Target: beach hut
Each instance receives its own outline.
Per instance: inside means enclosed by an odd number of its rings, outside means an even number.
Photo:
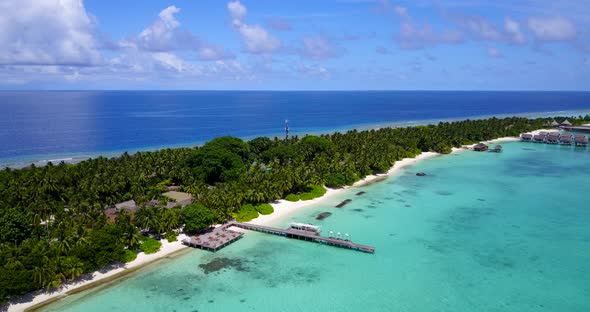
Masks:
[[[554,127],[558,127],[559,126],[559,122],[558,124],[555,120],[553,120],[550,125]]]
[[[562,126],[572,126],[571,122],[568,122],[570,121],[566,119],[566,120],[561,123]]]
[[[474,152],[475,151],[484,151],[488,150],[488,146],[485,144],[483,143],[479,143],[477,144],[473,147]]]
[[[533,135],[528,133],[523,133],[525,134],[521,134],[521,141],[523,141],[530,142],[533,137]]]
[[[502,146],[500,145],[496,145],[493,149],[489,149],[489,152],[494,152],[498,153],[502,151]]]

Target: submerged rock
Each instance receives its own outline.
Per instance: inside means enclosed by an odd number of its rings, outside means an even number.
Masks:
[[[319,214],[316,218],[316,220],[323,220],[332,215],[332,213],[328,212],[323,212]]]
[[[334,207],[339,208],[340,208],[346,205],[352,201],[352,199],[347,199],[343,201]]]
[[[419,172],[415,174],[417,175],[415,176],[426,176],[427,174],[423,172]]]

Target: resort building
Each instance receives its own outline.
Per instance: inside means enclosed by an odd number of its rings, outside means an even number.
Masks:
[[[482,143],[479,143],[473,147],[473,150],[476,151],[486,151],[488,150],[488,146],[486,144]]]

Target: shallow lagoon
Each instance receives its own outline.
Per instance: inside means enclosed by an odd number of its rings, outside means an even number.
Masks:
[[[362,188],[355,188],[274,224],[281,227],[293,220],[322,224],[325,236],[331,230],[350,234],[355,242],[375,246],[376,254],[369,254],[250,232],[241,240],[216,254],[193,249],[184,255],[144,269],[109,286],[80,293],[47,307],[42,311],[276,311],[586,311],[590,303],[590,213],[587,189],[590,172],[590,149],[513,142],[503,144],[504,152],[499,154],[467,152],[437,157],[407,168],[396,176]],[[331,216],[321,221],[314,220],[320,212],[332,212]],[[354,200],[342,208],[333,207],[346,198]],[[427,172],[427,177],[417,177],[415,172]]]

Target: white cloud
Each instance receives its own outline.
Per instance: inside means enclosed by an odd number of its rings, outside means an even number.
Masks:
[[[301,55],[307,57],[314,59],[323,59],[330,58],[338,56],[338,52],[331,42],[326,39],[322,37],[318,36],[319,37],[307,37],[302,39],[303,46],[300,52]]]
[[[240,21],[244,19],[247,13],[247,10],[245,6],[241,4],[242,3],[238,0],[239,1],[229,2],[227,5],[228,10],[231,17],[235,20],[240,20]]]
[[[507,33],[508,39],[510,42],[515,43],[523,43],[526,41],[524,36],[520,28],[520,24],[509,17],[508,16],[505,20],[504,25],[505,32]]]
[[[138,39],[142,47],[148,50],[159,51],[165,51],[174,49],[177,44],[175,36],[176,34],[175,30],[180,24],[173,14],[180,12],[180,9],[174,6],[170,6],[160,12],[156,20],[139,34]]]
[[[222,48],[214,45],[203,45],[197,49],[197,55],[200,60],[209,61],[215,60],[232,59],[236,56],[226,51]]]
[[[0,32],[0,64],[41,65],[94,65],[102,62],[102,58],[98,48],[98,44],[94,36],[95,23],[87,13],[81,0],[3,0],[0,5]]]
[[[245,51],[249,53],[258,54],[269,54],[276,51],[281,48],[282,44],[280,40],[272,35],[265,29],[259,25],[251,25],[244,22],[247,11],[246,7],[238,0],[238,1],[229,2],[227,6],[229,14],[232,18],[232,27],[240,34]]]
[[[464,16],[457,19],[458,23],[462,26],[477,39],[490,40],[502,40],[502,35],[491,22],[484,18],[479,16]]]
[[[234,58],[233,54],[226,51],[221,47],[205,42],[196,35],[189,31],[184,31],[179,28],[181,24],[175,15],[181,11],[177,6],[169,6],[160,12],[157,19],[153,23],[147,27],[135,38],[119,41],[119,47],[125,49],[139,49],[151,52],[165,52],[169,53],[173,51],[192,51],[196,53],[199,59],[207,61]]]
[[[575,39],[577,31],[575,26],[569,19],[557,16],[559,17],[543,18],[538,18],[536,17],[528,19],[528,26],[538,40],[545,41],[567,41]]]
[[[300,64],[296,67],[297,73],[298,71],[301,75],[306,76],[317,77],[326,80],[331,78],[332,77],[332,73],[326,68],[322,66],[315,64]]]
[[[174,54],[166,52],[154,52],[156,53],[152,53],[152,55],[153,59],[157,61],[160,65],[164,66],[165,68],[174,70],[178,72],[182,72],[186,67],[185,62],[177,56]]]
[[[399,34],[395,35],[394,39],[402,49],[417,49],[440,44],[453,44],[463,42],[463,37],[462,33],[455,31],[444,31],[440,33],[436,33],[429,24],[415,25],[406,8],[402,7],[395,7],[394,10],[401,20],[400,29]]]

